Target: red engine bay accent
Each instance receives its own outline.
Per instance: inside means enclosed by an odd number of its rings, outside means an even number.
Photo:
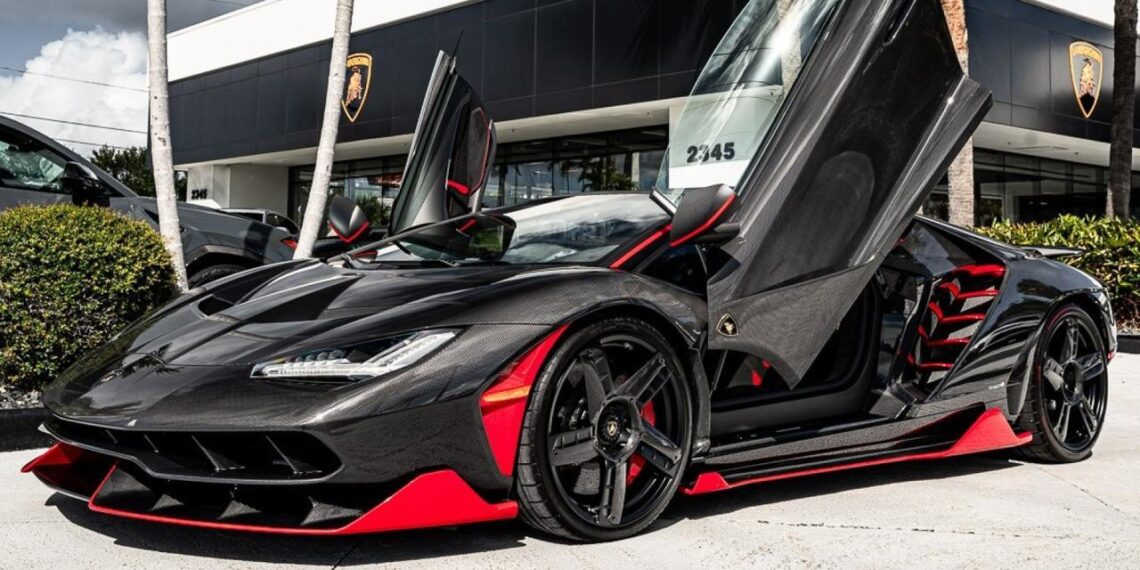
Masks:
[[[531,388],[550,352],[570,325],[562,325],[528,352],[506,368],[482,395],[479,403],[485,432],[500,473],[509,478],[513,473],[523,418]]]
[[[696,495],[716,492],[752,484],[775,481],[831,472],[910,461],[933,460],[1016,447],[1027,444],[1033,439],[1029,432],[1015,434],[999,408],[991,408],[982,413],[975,421],[951,447],[943,451],[910,454],[783,473],[730,483],[719,472],[705,472],[700,474],[692,485],[681,489],[682,493],[689,495]]]
[[[110,508],[97,504],[100,492],[117,468],[112,460],[64,443],[59,443],[23,467],[22,472],[32,472],[51,486],[77,496],[85,497],[91,510],[99,513],[146,521],[202,528],[291,535],[348,535],[456,525],[516,518],[518,507],[514,501],[489,503],[476,493],[455,471],[448,469],[421,474],[399,489],[378,505],[347,525],[339,528],[312,529],[248,525],[177,518]],[[78,471],[81,466],[97,460],[104,461],[103,475],[86,490],[59,486],[61,473]]]
[[[350,236],[342,236],[330,223],[329,226],[330,230],[343,242],[347,244],[353,242],[366,232],[368,231],[370,224],[366,222],[363,226]]]

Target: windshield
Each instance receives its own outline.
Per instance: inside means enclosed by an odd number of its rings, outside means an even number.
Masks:
[[[743,10],[709,59],[671,132],[671,142],[658,178],[658,189],[676,204],[684,189],[724,184],[735,188],[739,185],[746,169],[759,152],[806,60],[839,0],[752,0]]]
[[[432,262],[450,265],[481,264],[592,264],[603,259],[626,243],[666,224],[670,215],[646,193],[596,193],[551,199],[474,214],[410,230],[357,251],[350,255],[355,264],[420,264]]]

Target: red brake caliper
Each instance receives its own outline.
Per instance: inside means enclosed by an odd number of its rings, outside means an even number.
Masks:
[[[638,453],[631,458],[629,468],[627,475],[627,486],[631,485],[643,468],[646,460]],[[655,425],[656,418],[652,402],[648,402],[641,410],[641,415],[644,421],[651,425]]]

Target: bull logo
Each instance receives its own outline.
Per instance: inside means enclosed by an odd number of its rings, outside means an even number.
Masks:
[[[1091,117],[1098,103],[1103,82],[1103,64],[1104,58],[1102,52],[1090,43],[1079,41],[1070,45],[1070,58],[1071,74],[1075,93],[1079,108],[1086,119]]]
[[[362,110],[367,98],[371,81],[372,67],[372,57],[368,54],[359,53],[348,56],[346,63],[346,75],[344,91],[342,99],[342,109],[350,122],[355,122]]]

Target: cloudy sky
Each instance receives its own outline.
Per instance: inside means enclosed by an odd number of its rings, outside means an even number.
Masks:
[[[0,37],[4,46],[0,53],[0,111],[64,142],[85,155],[99,144],[127,146],[146,144],[147,107],[146,86],[145,0],[0,0]],[[170,31],[176,30],[251,4],[255,0],[168,0]],[[1107,23],[1112,20],[1112,0],[1034,0]],[[47,119],[58,119],[87,125],[71,124]],[[360,0],[365,1],[412,1],[408,0]]]
[[[145,144],[147,119],[146,70],[146,0],[0,0],[0,37],[4,46],[0,53],[0,112],[21,115],[13,118],[62,141],[83,155],[97,147],[91,143],[129,146]],[[253,0],[168,0],[168,27],[173,31],[251,4]],[[114,127],[119,131],[31,118],[40,117]]]

